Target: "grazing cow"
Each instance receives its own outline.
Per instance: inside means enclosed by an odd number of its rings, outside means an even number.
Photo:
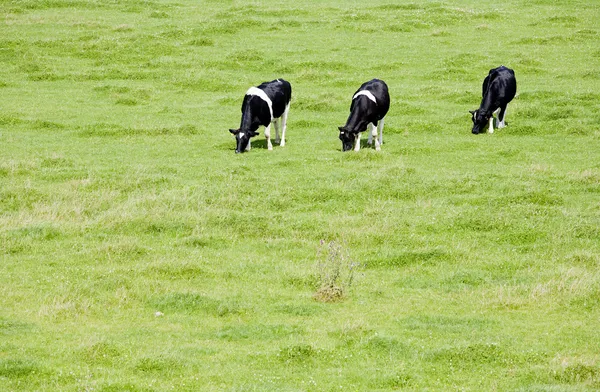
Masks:
[[[499,111],[498,118],[498,128],[506,127],[504,121],[507,105],[514,97],[516,93],[516,79],[513,70],[503,66],[490,70],[488,76],[484,79],[482,93],[482,100],[479,109],[471,111],[473,124],[472,133],[477,134],[482,132],[485,126],[489,123],[489,134],[494,132],[493,124],[494,120],[493,115]]]
[[[384,81],[376,79],[363,83],[353,96],[350,108],[350,114],[345,125],[339,128],[339,138],[342,142],[342,151],[348,151],[354,147],[355,152],[360,150],[360,133],[366,130],[368,125],[371,124],[371,130],[368,136],[368,144],[372,144],[372,139],[375,138],[375,148],[378,152],[382,143],[382,134],[384,123],[384,118],[389,109],[390,99],[387,86]],[[377,139],[377,128],[379,122],[379,139]]]
[[[286,125],[290,104],[292,90],[290,83],[282,79],[278,79],[270,82],[265,82],[256,87],[251,87],[246,93],[241,107],[242,114],[240,128],[228,130],[236,137],[236,153],[251,150],[250,138],[259,134],[257,130],[260,126],[264,126],[268,150],[272,150],[273,148],[270,137],[270,127],[272,122],[274,124],[276,136],[275,142],[283,146],[285,145],[285,139]],[[281,139],[279,136],[279,131],[281,127]]]

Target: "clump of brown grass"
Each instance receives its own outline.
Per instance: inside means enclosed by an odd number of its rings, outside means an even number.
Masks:
[[[355,271],[359,265],[350,258],[347,246],[334,241],[327,242],[321,239],[317,252],[316,277],[317,275],[317,290],[313,296],[317,301],[324,302],[334,302],[339,301],[345,298],[354,280]]]

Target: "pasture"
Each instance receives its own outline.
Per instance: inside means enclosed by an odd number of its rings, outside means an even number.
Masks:
[[[590,391],[600,389],[600,18],[599,1],[365,1],[107,0],[3,0],[0,9],[0,391]],[[234,155],[235,141],[227,129],[239,126],[242,97],[249,86],[284,77],[293,87],[286,145],[267,152],[262,128],[249,153]],[[365,147],[359,152],[342,153],[337,129],[347,119],[351,96],[361,83],[376,77],[388,82],[391,99],[380,153]],[[489,135],[472,135],[470,113],[480,105],[482,81],[489,69],[503,64],[515,70],[518,95],[508,107],[506,128]],[[335,284],[344,291],[331,301],[319,294],[326,273],[341,273]],[[328,254],[328,244],[340,253]]]

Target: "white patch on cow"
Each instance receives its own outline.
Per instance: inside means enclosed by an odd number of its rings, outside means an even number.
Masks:
[[[359,96],[362,95],[366,96],[375,103],[377,104],[376,98],[373,95],[370,91],[366,90],[361,90],[354,95],[352,99],[354,100],[355,99]]]
[[[246,95],[252,95],[260,97],[262,100],[266,102],[269,108],[271,119],[272,121],[273,119],[273,115],[272,102],[271,100],[264,91],[256,87],[250,87],[246,93]]]
[[[245,133],[241,132],[239,134],[240,139],[241,137],[242,139],[245,135]]]
[[[495,133],[494,132],[494,126],[493,128],[494,121],[494,117],[492,116],[490,116],[489,121],[489,127],[488,132],[491,134]]]

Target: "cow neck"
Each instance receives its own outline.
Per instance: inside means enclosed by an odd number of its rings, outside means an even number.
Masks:
[[[271,116],[271,120],[273,120],[273,113],[272,102],[271,100],[264,91],[256,87],[251,87],[246,93],[246,95],[252,95],[260,97],[262,100],[266,102],[269,108],[270,116]]]

